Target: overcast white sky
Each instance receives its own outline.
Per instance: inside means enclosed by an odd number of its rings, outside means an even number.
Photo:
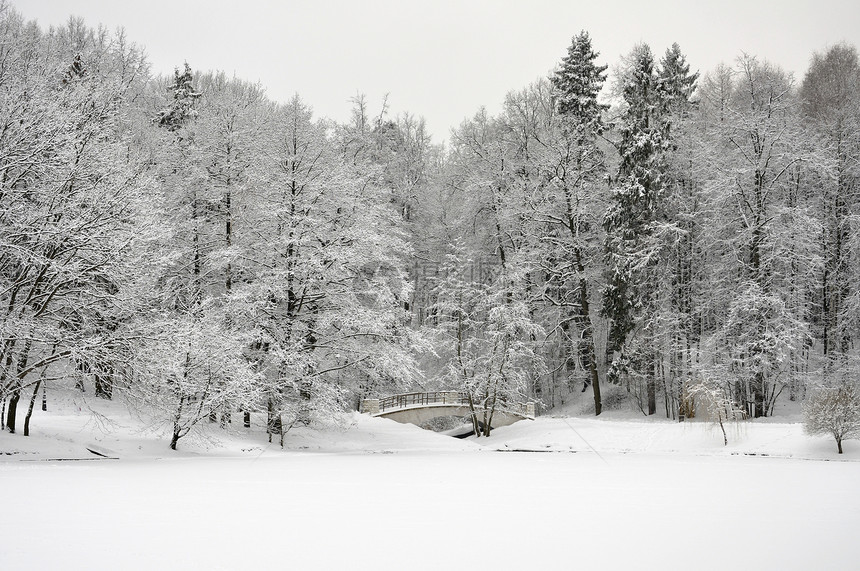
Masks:
[[[72,14],[83,17],[89,25],[124,26],[130,39],[145,47],[155,73],[169,73],[186,60],[196,70],[220,69],[246,80],[259,81],[272,99],[284,101],[297,92],[319,115],[345,121],[349,116],[350,100],[358,91],[367,94],[372,114],[378,113],[383,96],[388,92],[391,112],[423,115],[436,141],[446,140],[450,129],[484,105],[493,113],[499,110],[505,94],[547,74],[564,55],[573,35],[586,28],[604,63],[612,65],[637,42],[646,41],[659,58],[672,42],[678,42],[693,68],[706,72],[722,61],[731,63],[742,50],[778,64],[802,79],[813,51],[821,51],[842,40],[860,46],[860,0],[729,0],[702,2],[687,0],[593,0],[588,2],[553,0],[444,0],[426,1],[404,0],[239,0],[12,0],[12,4],[28,19],[36,19],[44,27],[62,23]]]

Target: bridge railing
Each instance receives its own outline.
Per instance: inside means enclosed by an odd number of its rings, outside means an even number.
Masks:
[[[469,405],[469,394],[465,392],[453,391],[437,391],[435,392],[417,392],[400,394],[378,399],[366,399],[362,402],[361,411],[372,414],[378,414],[407,408],[431,405]],[[535,414],[534,403],[509,402],[501,400],[496,403],[496,409],[510,412],[524,416],[534,418]],[[475,403],[476,408],[483,408],[481,403]]]
[[[432,404],[468,404],[468,394],[464,392],[450,391],[439,391],[435,392],[423,392],[407,393],[390,396],[379,400],[379,413],[389,410],[408,408],[414,406],[424,406]]]

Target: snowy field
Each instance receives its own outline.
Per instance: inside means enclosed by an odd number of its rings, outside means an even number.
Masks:
[[[728,448],[711,425],[623,419],[540,418],[497,430],[490,439],[458,440],[393,422],[354,415],[335,425],[290,431],[286,450],[266,443],[264,435],[236,429],[213,440],[180,440],[180,452],[172,454],[154,432],[141,432],[132,417],[105,434],[82,414],[37,413],[31,438],[0,433],[0,479],[3,491],[3,517],[0,521],[0,569],[576,569],[710,569],[837,570],[860,569],[860,558],[853,543],[860,528],[860,441],[846,441],[846,453],[838,457],[831,439],[804,436],[798,424],[750,423],[732,431]],[[87,447],[120,459],[98,459]]]

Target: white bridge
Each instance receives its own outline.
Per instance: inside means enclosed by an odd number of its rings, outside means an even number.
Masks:
[[[379,399],[364,399],[361,403],[361,412],[378,417],[388,418],[399,422],[420,425],[435,418],[453,416],[472,416],[469,393],[453,391],[440,391],[438,392],[421,392],[400,394]],[[512,403],[502,402],[497,404],[492,415],[491,428],[510,425],[520,420],[534,419],[535,413],[534,403]],[[487,409],[480,403],[474,403],[474,411],[478,416],[478,420],[482,422]]]

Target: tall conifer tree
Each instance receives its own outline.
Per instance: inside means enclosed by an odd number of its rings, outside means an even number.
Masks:
[[[666,138],[663,117],[666,106],[664,94],[660,90],[652,52],[645,43],[634,47],[630,66],[624,79],[623,97],[626,108],[621,118],[619,150],[621,161],[616,185],[612,192],[612,201],[604,219],[608,268],[607,285],[604,291],[603,314],[612,320],[607,348],[621,354],[610,371],[613,380],[631,364],[630,372],[646,379],[648,414],[656,412],[656,388],[654,374],[656,355],[651,343],[641,338],[629,339],[634,331],[646,337],[654,333],[653,315],[656,302],[657,268],[660,254],[659,223],[664,215],[664,201],[666,192],[665,161]]]
[[[669,366],[661,369],[669,373],[663,384],[667,386],[666,403],[666,415],[674,417],[675,411],[684,418],[695,414],[695,405],[688,396],[688,388],[692,380],[693,351],[700,335],[695,327],[696,319],[694,276],[702,273],[701,260],[696,264],[695,253],[699,246],[701,232],[698,194],[700,190],[693,172],[693,146],[690,139],[696,105],[692,98],[697,86],[699,72],[692,72],[678,44],[674,43],[665,53],[660,63],[658,82],[664,107],[662,116],[663,134],[667,141],[667,218],[672,224],[667,227],[678,230],[673,236],[668,236],[663,309],[667,314],[661,321],[664,325],[663,339]]]
[[[558,304],[569,313],[562,318],[563,329],[567,330],[567,324],[572,322],[578,330],[575,344],[576,355],[589,375],[582,391],[590,384],[593,391],[596,416],[602,412],[602,406],[594,340],[594,328],[590,312],[588,270],[600,255],[589,246],[596,240],[589,240],[597,230],[597,224],[592,224],[585,209],[586,205],[593,204],[597,189],[606,172],[604,155],[597,145],[597,137],[605,130],[601,115],[609,107],[598,102],[598,95],[604,83],[606,67],[595,63],[599,54],[593,50],[588,32],[583,31],[574,37],[560,68],[551,78],[555,106],[560,119],[561,135],[556,145],[558,162],[552,168],[554,185],[561,197],[556,203],[564,207],[561,215],[548,215],[547,219],[554,222],[557,264],[551,269],[550,283],[557,283]]]

